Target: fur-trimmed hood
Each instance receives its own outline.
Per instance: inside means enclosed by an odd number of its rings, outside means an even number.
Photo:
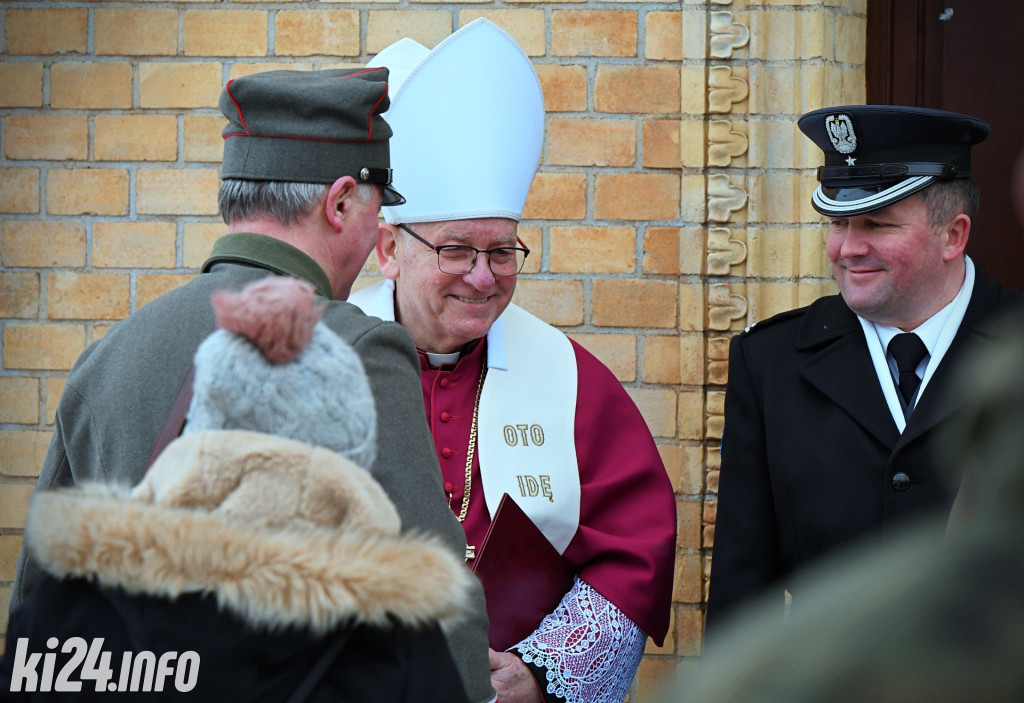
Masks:
[[[431,537],[400,533],[398,513],[379,484],[364,470],[330,451],[269,435],[237,431],[205,431],[181,437],[168,446],[135,489],[97,484],[72,489],[38,492],[32,501],[26,526],[26,546],[47,571],[58,578],[79,577],[95,580],[101,585],[171,599],[185,593],[205,593],[250,624],[268,628],[295,626],[322,633],[343,622],[386,625],[390,618],[412,626],[457,618],[473,577],[457,557]]]

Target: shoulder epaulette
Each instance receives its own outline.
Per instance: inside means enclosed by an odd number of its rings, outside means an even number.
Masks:
[[[771,317],[753,323],[744,329],[741,335],[748,335],[752,333],[756,330],[761,330],[784,320],[801,315],[806,311],[806,307],[803,307],[789,310],[776,314]]]

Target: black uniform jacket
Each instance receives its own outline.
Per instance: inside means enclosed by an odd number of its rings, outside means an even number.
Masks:
[[[758,324],[731,340],[718,504],[707,616],[708,632],[735,605],[775,584],[780,608],[790,573],[829,551],[865,535],[883,535],[906,517],[930,510],[949,510],[959,481],[935,461],[933,442],[957,407],[945,393],[960,358],[998,342],[1001,314],[1024,314],[1024,294],[1000,287],[977,270],[975,285],[966,314],[953,341],[920,398],[904,432],[900,434],[884,398],[859,320],[839,295],[825,297],[804,308],[783,313]]]

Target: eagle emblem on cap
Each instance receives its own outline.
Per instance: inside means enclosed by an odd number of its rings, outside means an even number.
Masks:
[[[852,118],[846,114],[841,113],[828,115],[825,119],[826,131],[834,148],[840,153],[845,154],[853,153],[856,149],[858,140],[854,127]]]

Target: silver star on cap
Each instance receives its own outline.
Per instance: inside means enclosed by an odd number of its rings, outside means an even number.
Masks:
[[[855,164],[856,158],[854,157],[847,157],[846,162],[849,166],[854,166]]]

